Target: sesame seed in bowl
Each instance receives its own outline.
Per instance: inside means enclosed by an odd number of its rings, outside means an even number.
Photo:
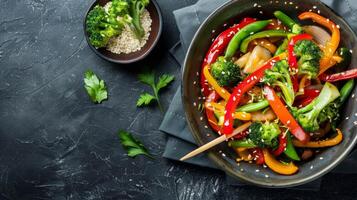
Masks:
[[[127,64],[135,62],[145,58],[151,52],[158,42],[162,29],[162,19],[161,12],[155,0],[144,0],[140,6],[133,6],[131,1],[127,1],[127,5],[118,5],[118,3],[122,3],[122,1],[106,0],[96,0],[89,9],[84,20],[84,33],[89,46],[98,56],[108,61],[121,64]],[[102,17],[103,24],[101,24],[96,27],[96,23],[90,23],[91,15],[98,10],[106,17]],[[130,9],[130,6],[137,8],[138,9]],[[97,22],[97,19],[91,21]]]

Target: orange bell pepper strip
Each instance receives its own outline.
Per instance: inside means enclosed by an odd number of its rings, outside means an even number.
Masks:
[[[343,136],[342,132],[338,129],[336,129],[337,131],[337,135],[334,137],[326,140],[316,141],[310,141],[304,144],[297,140],[293,140],[293,145],[297,147],[317,148],[328,147],[334,146],[338,144],[343,140]]]
[[[274,156],[270,154],[269,150],[267,149],[263,149],[264,158],[265,160],[265,164],[272,170],[277,173],[285,175],[291,175],[297,172],[299,168],[292,162],[291,162],[287,164],[282,163],[274,158]]]
[[[335,52],[339,45],[340,39],[340,34],[339,27],[334,23],[330,20],[319,15],[313,12],[305,12],[301,14],[298,17],[300,20],[311,19],[317,23],[327,28],[331,31],[332,34],[331,39],[326,45],[324,49],[324,54],[320,61],[320,74],[327,70],[329,68],[334,65],[331,64],[332,60],[331,60]]]
[[[206,65],[203,70],[203,73],[205,77],[208,82],[213,88],[221,97],[227,101],[229,99],[230,95],[230,93],[225,89],[218,84],[218,83],[210,73],[209,69],[209,65]]]
[[[280,98],[272,88],[266,85],[264,88],[263,93],[268,101],[270,105],[270,106],[279,119],[290,131],[297,139],[303,143],[305,143],[309,141],[310,137],[303,129],[288,110],[280,99]]]
[[[224,113],[225,106],[218,103],[212,102],[206,102],[205,104],[205,108],[214,111],[216,111],[223,114],[222,115],[223,117]],[[252,119],[252,115],[250,113],[244,112],[235,112],[233,117],[236,119],[238,119],[244,121],[248,121]]]

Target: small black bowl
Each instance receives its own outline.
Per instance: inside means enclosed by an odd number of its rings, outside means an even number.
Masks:
[[[182,99],[187,121],[194,137],[198,145],[202,145],[216,138],[217,134],[210,129],[205,114],[201,112],[196,106],[203,102],[201,96],[200,87],[194,83],[199,83],[200,79],[198,75],[201,71],[201,64],[213,38],[215,37],[226,28],[224,24],[231,25],[245,17],[256,17],[262,19],[267,19],[272,18],[274,10],[280,10],[288,14],[296,19],[298,14],[311,9],[321,12],[321,15],[329,18],[340,26],[341,38],[341,45],[353,50],[352,60],[350,68],[357,63],[357,36],[345,21],[324,4],[317,0],[299,0],[281,1],[261,0],[257,1],[247,0],[237,0],[235,1],[229,1],[211,14],[200,27],[196,33],[187,52],[183,70],[182,91]],[[349,98],[345,104],[341,114],[341,119],[343,119],[339,125],[344,135],[344,139],[339,145],[324,149],[315,159],[299,164],[299,172],[290,176],[279,175],[270,170],[252,163],[241,162],[238,166],[235,160],[236,156],[235,152],[224,143],[216,146],[209,151],[209,158],[219,167],[232,176],[253,184],[266,187],[289,187],[303,184],[316,179],[329,172],[341,162],[349,153],[353,148],[357,141],[357,127],[353,124],[356,121],[357,105],[354,98]],[[312,23],[309,19],[303,23]],[[356,87],[352,93],[356,93]]]
[[[148,39],[145,45],[138,51],[127,54],[119,54],[113,53],[109,51],[105,48],[96,48],[90,44],[87,31],[86,33],[86,19],[89,13],[95,6],[99,4],[99,5],[103,6],[111,0],[96,0],[90,7],[86,13],[85,18],[83,24],[85,37],[89,46],[97,55],[106,60],[114,63],[125,64],[136,62],[145,58],[153,49],[156,45],[161,35],[162,29],[162,17],[160,9],[156,1],[154,0],[150,0],[149,4],[146,8],[150,14],[152,21],[150,34]]]

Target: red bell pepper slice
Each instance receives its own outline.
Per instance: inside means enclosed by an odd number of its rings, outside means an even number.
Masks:
[[[320,93],[320,90],[312,89],[304,89],[304,94],[297,97],[296,100],[295,105],[304,107],[305,106],[312,102]]]
[[[348,79],[352,79],[357,78],[357,68],[353,69],[338,73],[330,75],[328,75],[324,74],[324,73],[319,76],[320,80],[322,80],[328,82],[334,82]]]
[[[308,142],[310,138],[309,134],[306,133],[290,113],[278,96],[272,88],[268,86],[264,86],[264,94],[270,105],[272,109],[279,119],[290,131],[297,139],[304,143]]]
[[[294,92],[298,92],[299,88],[299,86],[298,77],[296,76],[291,76],[292,84],[293,84],[293,88]]]
[[[286,134],[280,134],[278,140],[279,138],[279,144],[277,149],[273,151],[273,154],[276,156],[278,156],[284,152],[286,148],[287,144],[287,139]]]
[[[230,41],[233,37],[240,29],[249,24],[256,21],[255,19],[246,17],[240,23],[233,26],[224,31],[218,35],[211,45],[206,55],[202,64],[200,81],[202,93],[207,97],[210,93],[209,86],[203,74],[203,70],[206,65],[211,64],[216,61],[217,57],[222,54]]]
[[[298,66],[297,65],[297,60],[296,56],[294,52],[294,47],[297,42],[301,40],[311,40],[314,38],[311,35],[307,34],[298,34],[300,35],[293,36],[290,40],[288,44],[288,62],[291,68],[295,70],[296,70]]]
[[[257,163],[255,164],[262,165],[266,162],[265,161],[263,151],[259,148],[255,148],[251,150],[251,151],[253,158],[253,160]]]
[[[232,93],[230,97],[227,102],[225,110],[226,111],[224,119],[224,123],[221,130],[221,133],[228,135],[232,133],[233,131],[233,114],[243,95],[255,85],[264,77],[265,70],[270,69],[271,69],[274,64],[281,59],[277,56],[270,60],[270,61],[254,72],[247,77],[234,88]]]

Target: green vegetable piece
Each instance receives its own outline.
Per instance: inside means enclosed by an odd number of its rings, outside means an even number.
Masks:
[[[274,56],[276,56],[284,52],[284,50],[285,52],[288,45],[289,40],[286,38],[285,38],[281,44],[280,44],[275,53]]]
[[[304,107],[299,109],[300,110],[292,109],[293,114],[300,124],[306,131],[311,132],[317,131],[320,127],[319,125],[321,121],[319,118],[321,111],[332,102],[337,99],[340,95],[339,91],[338,91],[337,87],[330,83],[326,82],[323,88],[318,97],[314,99],[311,103]],[[336,111],[331,111],[334,112]]]
[[[141,94],[137,102],[137,106],[144,106],[148,105],[153,101],[155,100],[158,104],[161,111],[163,112],[163,111],[159,98],[159,91],[163,88],[165,87],[174,80],[174,76],[165,74],[161,75],[157,83],[155,83],[155,73],[153,72],[148,72],[146,73],[140,74],[138,75],[138,79],[143,83],[149,85],[153,90],[154,95],[151,95],[147,93]]]
[[[281,11],[275,11],[274,14],[274,16],[278,19],[285,25],[289,28],[291,29],[292,33],[297,34],[303,33],[301,32],[303,31],[302,27],[291,18],[287,15]]]
[[[228,146],[234,148],[244,147],[247,148],[253,148],[257,146],[257,145],[254,144],[252,140],[248,139],[244,138],[246,139],[236,140],[232,140],[228,142]]]
[[[340,90],[340,104],[343,104],[347,99],[350,95],[354,87],[355,83],[354,79],[351,79],[347,81]]]
[[[238,112],[253,112],[261,110],[268,107],[269,105],[269,104],[268,100],[263,100],[259,102],[246,104],[242,106],[237,109]]]
[[[107,95],[107,89],[104,81],[99,79],[91,70],[87,70],[89,71],[85,72],[85,79],[84,77],[85,88],[92,101],[95,103],[100,103],[108,98]]]
[[[291,78],[289,70],[289,65],[287,61],[286,60],[282,60],[274,64],[273,69],[267,70],[265,71],[265,75],[263,79],[263,82],[268,84],[271,85],[278,86],[281,90],[283,94],[284,98],[285,101],[288,106],[292,106],[293,103],[295,98],[295,95]]]
[[[221,86],[231,86],[235,85],[240,81],[242,80],[241,72],[239,66],[235,65],[232,61],[227,61],[223,56],[218,58],[216,62],[211,65],[211,71],[212,75],[217,81]]]
[[[270,122],[263,123],[259,122],[255,122],[249,127],[249,131],[248,138],[253,141],[254,144],[261,148],[270,147],[275,147],[278,145],[278,141],[277,136],[281,133],[279,125],[275,123],[268,123]]]
[[[281,30],[265,30],[267,31],[262,31],[254,34],[250,36],[243,40],[240,46],[240,51],[244,53],[246,53],[248,48],[249,43],[254,40],[256,39],[268,37],[287,37],[289,33],[285,31]]]
[[[144,106],[146,106],[150,104],[155,100],[156,100],[156,98],[150,94],[148,93],[143,93],[143,95],[142,93],[137,101],[137,104],[135,104],[139,107]]]
[[[144,36],[145,32],[142,26],[140,17],[143,12],[145,8],[149,3],[149,0],[131,0],[130,3],[129,13],[133,20],[132,21],[133,28],[132,29],[137,37],[137,38],[141,39]]]
[[[302,41],[298,41],[294,47],[294,52],[299,59],[298,62],[298,74],[301,75],[308,75],[309,78],[317,78],[319,71],[319,64],[322,54],[322,52],[318,46],[313,42],[309,40],[300,40]]]
[[[284,151],[284,154],[291,159],[296,161],[300,161],[300,159],[297,153],[293,144],[292,143],[292,138],[290,133],[287,133],[286,138],[287,136],[287,143],[286,147]]]
[[[225,54],[225,58],[228,59],[232,58],[236,51],[240,46],[241,42],[250,35],[255,33],[265,28],[271,21],[272,20],[266,20],[262,21],[257,21],[247,25],[247,26],[244,27],[239,31],[235,34],[229,43]]]
[[[120,140],[123,147],[127,152],[127,155],[130,157],[135,157],[138,155],[143,155],[153,158],[152,155],[150,155],[148,151],[140,141],[135,138],[129,133],[125,131],[121,130],[118,134]]]

